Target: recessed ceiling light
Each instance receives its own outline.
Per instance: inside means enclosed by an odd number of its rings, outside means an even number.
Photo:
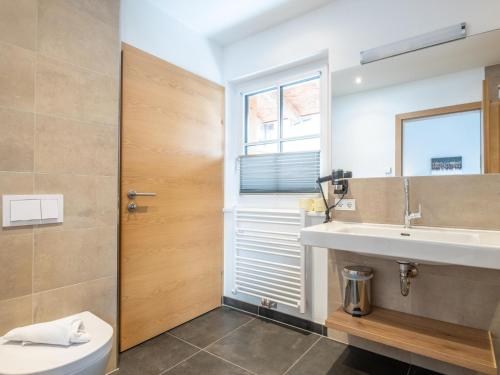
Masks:
[[[362,77],[359,76],[355,78],[355,83],[359,85],[360,84],[361,84],[363,80],[362,81]]]

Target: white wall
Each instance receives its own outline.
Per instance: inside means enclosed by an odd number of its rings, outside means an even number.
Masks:
[[[222,48],[168,15],[147,0],[121,0],[121,33],[122,41],[156,56],[193,73],[220,84],[223,84],[222,65]]]
[[[344,96],[332,98],[333,146],[333,168],[339,168],[353,171],[354,177],[385,177],[387,169],[392,168],[392,176],[395,168],[395,115],[432,108],[481,101],[482,95],[482,81],[484,77],[484,67],[437,77]]]
[[[335,0],[329,5],[228,46],[224,50],[224,79],[229,80],[311,55],[320,50],[328,49],[330,53],[330,71],[339,70],[359,64],[359,52],[363,50],[464,21],[468,23],[469,34],[475,34],[500,27],[500,0],[483,0],[479,1],[461,0]]]

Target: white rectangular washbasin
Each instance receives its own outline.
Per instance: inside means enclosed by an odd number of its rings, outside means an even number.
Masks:
[[[500,231],[471,230],[429,227],[413,227],[407,230],[401,225],[353,223],[335,221],[329,223],[308,227],[301,230],[301,241],[303,245],[349,251],[376,256],[380,256],[423,263],[435,263],[468,266],[495,269],[500,269]]]

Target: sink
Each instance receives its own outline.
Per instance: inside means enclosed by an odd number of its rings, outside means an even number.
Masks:
[[[335,221],[329,223],[308,227],[301,230],[301,244],[309,246],[327,248],[350,251],[369,255],[386,257],[423,263],[459,265],[496,269],[500,269],[500,231],[471,230],[429,227],[413,227],[407,230],[401,225],[353,223]]]

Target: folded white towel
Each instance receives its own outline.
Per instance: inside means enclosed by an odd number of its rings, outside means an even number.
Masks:
[[[76,343],[84,343],[89,342],[91,338],[89,334],[85,332],[85,328],[82,320],[73,316],[53,321],[26,326],[13,329],[3,336],[4,340],[22,342],[23,344],[32,343],[47,344],[67,346]]]

